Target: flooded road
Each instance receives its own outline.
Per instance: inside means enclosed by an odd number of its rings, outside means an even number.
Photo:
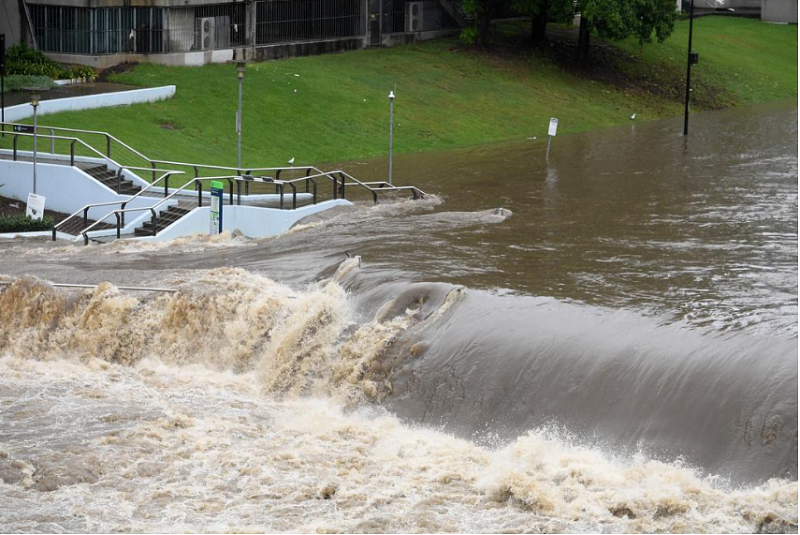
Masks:
[[[277,239],[187,238],[168,245],[121,243],[86,248],[46,242],[0,242],[0,275],[12,278],[33,275],[49,281],[178,287],[178,295],[131,295],[104,284],[95,292],[58,291],[27,279],[0,293],[0,494],[0,524],[14,531],[109,530],[406,531],[797,531],[797,107],[786,103],[694,115],[690,139],[682,138],[680,121],[657,122],[555,138],[548,163],[543,140],[396,158],[396,183],[413,183],[432,195],[421,201],[367,202],[308,221]],[[354,177],[377,179],[385,175],[385,161],[346,163]]]

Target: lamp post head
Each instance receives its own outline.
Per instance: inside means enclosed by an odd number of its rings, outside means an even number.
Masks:
[[[391,90],[388,96],[391,102],[395,97],[393,90],[392,92]]]
[[[31,104],[34,108],[38,106],[40,102],[42,92],[47,91],[49,88],[39,87],[27,87],[23,89],[28,91],[30,95]]]
[[[233,60],[228,63],[233,63],[236,67],[237,77],[240,81],[244,78],[247,64],[253,62],[250,60]]]

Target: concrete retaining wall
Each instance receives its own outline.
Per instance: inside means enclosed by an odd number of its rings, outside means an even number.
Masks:
[[[37,168],[37,193],[46,197],[46,209],[71,214],[88,204],[110,202],[121,202],[129,199],[130,195],[120,195],[77,168],[63,165],[38,163]],[[23,204],[27,202],[28,194],[33,191],[32,162],[0,160],[0,193],[5,197],[16,199]],[[144,219],[151,217],[149,212],[137,212],[126,216],[126,230],[131,231]],[[119,208],[118,204],[94,208],[89,213],[89,219],[98,219]],[[152,206],[155,202],[153,198],[142,196],[132,201],[126,208],[136,208]],[[159,207],[159,211],[168,209],[170,205],[177,204],[177,201],[171,200]],[[111,224],[115,224],[116,218],[105,220]]]
[[[112,93],[108,93],[49,100],[42,100],[39,106],[38,115],[42,115],[68,111],[72,111],[101,108],[159,101],[173,97],[176,91],[175,85],[152,88],[148,88]],[[16,122],[33,116],[33,108],[29,103],[15,106],[7,107],[5,111],[6,122]]]
[[[791,23],[798,24],[798,0],[761,0],[761,20],[768,22]]]
[[[85,65],[100,69],[105,69],[123,63],[141,63],[145,62],[176,66],[195,66],[210,63],[221,63],[233,59],[233,49],[222,49],[217,50],[169,53],[140,54],[126,53],[102,55],[63,54],[47,52],[47,56],[60,63]]]
[[[305,206],[294,210],[283,210],[246,206],[223,206],[223,231],[231,232],[238,230],[248,237],[254,238],[275,236],[287,231],[299,220],[313,214],[338,206],[351,206],[350,202],[342,199],[325,201],[314,205]],[[198,207],[191,212],[168,227],[155,236],[135,238],[144,241],[158,241],[196,234],[209,235],[210,207]]]

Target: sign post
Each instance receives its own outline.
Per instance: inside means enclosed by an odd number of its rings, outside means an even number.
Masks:
[[[5,96],[4,81],[6,68],[5,67],[5,34],[0,34],[0,104],[2,111],[2,115],[0,118],[2,121],[2,135],[4,138],[5,130]]]
[[[210,189],[211,200],[210,213],[210,220],[209,235],[213,236],[221,233],[223,226],[223,210],[224,184],[219,181],[212,181]]]
[[[549,159],[550,150],[552,139],[556,136],[558,124],[558,118],[551,118],[550,120],[548,132],[549,139],[548,140],[547,152],[546,159],[550,160]]]
[[[35,220],[40,220],[43,218],[45,206],[45,197],[33,193],[29,193],[27,201],[26,212],[26,217]]]

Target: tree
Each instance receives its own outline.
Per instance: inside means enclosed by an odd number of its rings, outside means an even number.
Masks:
[[[579,32],[578,58],[584,66],[588,61],[589,41],[590,32],[594,30],[601,39],[616,41],[624,39],[632,35],[638,38],[640,45],[652,42],[654,32],[660,43],[669,36],[674,28],[674,22],[677,14],[674,0],[580,0],[578,4],[581,15],[581,26]]]
[[[534,43],[540,43],[545,39],[546,33],[546,26],[548,22],[569,23],[574,15],[573,0],[511,0],[511,6],[514,11],[519,14],[531,17],[531,38]]]
[[[462,9],[466,18],[472,22],[462,30],[461,35],[462,41],[483,47],[487,44],[491,27],[491,21],[499,6],[503,0],[464,0],[462,4]]]

